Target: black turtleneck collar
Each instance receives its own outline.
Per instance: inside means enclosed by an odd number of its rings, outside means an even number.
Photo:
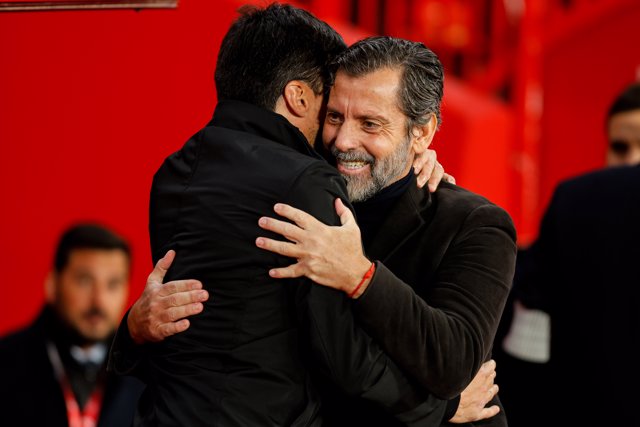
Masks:
[[[318,158],[322,158],[313,148],[299,129],[290,123],[284,116],[246,102],[234,100],[219,101],[216,107],[213,118],[209,125],[216,126],[251,133],[282,144],[308,155]]]
[[[409,172],[405,177],[386,187],[370,198],[362,202],[353,203],[361,232],[364,248],[368,247],[371,241],[375,236],[398,199],[405,193],[410,186],[415,184],[413,168],[411,168]]]

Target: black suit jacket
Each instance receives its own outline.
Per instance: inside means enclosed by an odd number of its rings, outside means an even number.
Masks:
[[[399,200],[366,250],[369,258],[378,260],[376,273],[364,294],[354,302],[354,310],[360,323],[410,376],[440,397],[448,399],[458,395],[473,378],[483,362],[490,358],[492,342],[513,278],[516,251],[515,232],[511,219],[505,211],[484,198],[453,185],[442,183],[434,195],[418,189],[414,182]],[[505,426],[506,419],[503,409],[500,415],[475,425]],[[498,398],[491,403],[500,405]],[[378,419],[384,419],[384,414],[379,414]]]
[[[0,340],[0,426],[33,426],[64,427],[68,425],[66,407],[61,386],[55,377],[53,368],[47,353],[47,341],[53,340],[50,332],[53,320],[49,310],[44,310],[33,324]],[[123,378],[110,374],[107,379],[101,411],[97,427],[128,427],[132,422],[138,397],[144,385],[134,378]]]
[[[442,418],[444,405],[434,399],[421,405],[426,398],[400,371],[353,321],[349,300],[342,293],[301,280],[272,280],[267,273],[270,267],[289,265],[291,260],[257,248],[254,243],[256,237],[265,233],[257,225],[260,216],[272,215],[274,202],[284,202],[304,210],[328,224],[340,224],[332,203],[337,196],[347,201],[344,183],[339,174],[316,154],[299,131],[281,116],[242,102],[219,102],[212,122],[166,160],[154,177],[150,209],[150,232],[154,262],[169,249],[176,249],[177,256],[165,280],[191,278],[200,279],[212,296],[202,313],[192,318],[190,328],[157,344],[147,346],[147,359],[140,372],[148,385],[140,405],[136,425],[304,426],[321,424],[320,403],[309,373],[312,367],[349,394],[376,402],[401,419],[411,421]],[[125,353],[117,349],[117,341],[126,339],[126,332],[119,335],[113,352],[116,370],[129,372]]]
[[[558,185],[543,219],[538,239],[530,250],[531,258],[527,276],[517,282],[517,298],[529,307],[547,310],[551,319],[551,342],[547,384],[540,384],[547,392],[541,405],[530,409],[539,413],[543,420],[554,419],[561,425],[640,425],[637,407],[637,392],[633,392],[640,379],[640,371],[636,350],[640,337],[640,166],[601,170],[565,181]]]

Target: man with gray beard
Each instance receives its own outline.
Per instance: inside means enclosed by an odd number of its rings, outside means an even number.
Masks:
[[[341,224],[332,206],[336,198],[348,199],[343,179],[311,147],[322,122],[330,76],[326,65],[347,47],[332,28],[301,9],[275,3],[263,8],[243,7],[222,41],[216,64],[215,81],[218,100],[212,120],[162,163],[155,174],[151,190],[149,226],[153,259],[160,263],[162,255],[174,250],[178,253],[167,276],[168,280],[198,279],[206,291],[216,293],[186,331],[144,347],[142,360],[135,361],[136,353],[129,348],[130,342],[143,343],[130,316],[122,323],[111,352],[115,373],[139,375],[147,384],[134,419],[135,426],[324,426],[323,404],[314,375],[335,382],[344,393],[374,402],[404,425],[433,425],[452,417],[460,405],[449,406],[407,376],[355,322],[349,298],[334,290],[311,284],[306,277],[285,282],[268,276],[272,267],[289,265],[290,259],[258,249],[253,242],[262,233],[256,221],[272,212],[272,205],[283,200],[304,209],[331,225]],[[480,413],[495,390],[489,373],[485,392],[480,397]]]
[[[385,349],[411,379],[441,398],[450,400],[446,414],[453,415],[448,409],[459,410],[450,421],[460,421],[466,407],[465,389],[479,371],[481,375],[493,369],[491,362],[480,368],[490,357],[490,347],[511,281],[515,256],[515,231],[508,214],[485,199],[453,185],[443,183],[434,194],[418,188],[412,167],[415,156],[427,150],[439,124],[443,78],[442,67],[435,54],[421,44],[385,37],[367,39],[355,44],[335,61],[337,72],[328,103],[323,135],[325,149],[334,155],[335,166],[346,180],[349,196],[354,202],[363,238],[353,217],[338,198],[335,203],[343,226],[330,227],[291,206],[276,204],[275,211],[301,226],[264,217],[259,220],[260,227],[284,235],[295,244],[258,237],[256,246],[299,260],[295,265],[268,271],[272,278],[305,276],[320,284],[344,291],[352,301],[351,308],[367,330]],[[177,318],[183,331],[190,324],[184,317],[200,312],[198,292],[172,281],[163,287],[160,282],[174,255],[159,262],[145,290],[144,303],[137,302],[128,319],[130,330],[138,330],[139,342],[161,340],[176,331]],[[321,391],[323,419],[330,426],[375,425],[395,426],[401,424],[380,408],[361,399],[347,396],[318,371],[313,380]],[[172,313],[164,325],[149,323],[149,313],[159,306]],[[479,418],[489,417],[498,411],[499,400],[494,398]],[[490,425],[507,425],[503,414],[486,421]],[[491,387],[492,396],[498,387]],[[349,346],[346,339],[340,345]]]
[[[308,277],[318,284],[343,291],[353,300],[352,309],[361,325],[410,376],[440,398],[455,399],[491,354],[491,346],[513,277],[516,251],[514,227],[508,213],[484,198],[451,184],[442,183],[433,194],[417,189],[412,167],[413,158],[428,148],[440,122],[440,105],[443,87],[442,67],[435,54],[422,44],[388,37],[374,37],[357,42],[337,58],[335,79],[329,98],[323,132],[323,145],[332,154],[337,168],[347,182],[347,189],[359,223],[340,200],[335,201],[342,226],[330,227],[292,206],[277,204],[274,209],[277,214],[295,223],[264,217],[259,220],[261,228],[283,235],[288,242],[261,237],[256,240],[257,246],[298,260],[291,266],[273,269],[268,273],[275,278]],[[324,383],[330,425],[365,425],[363,417],[387,425],[395,425],[383,413],[365,402],[349,399],[328,383]],[[502,410],[499,415],[484,421],[483,425],[505,426],[507,418]],[[490,404],[500,405],[497,395]]]

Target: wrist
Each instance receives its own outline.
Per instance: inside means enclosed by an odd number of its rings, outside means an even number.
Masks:
[[[134,319],[133,312],[134,306],[128,314],[127,319],[127,326],[129,335],[134,343],[139,345],[145,343],[144,339],[138,332]]]
[[[348,298],[356,299],[363,294],[368,286],[375,271],[375,263],[372,262],[365,258],[365,260],[356,271],[362,272],[353,284],[347,292]]]

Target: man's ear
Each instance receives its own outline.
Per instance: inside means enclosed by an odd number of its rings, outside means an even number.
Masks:
[[[44,283],[45,299],[47,303],[51,304],[55,302],[56,298],[56,288],[55,284],[56,280],[56,274],[54,271],[50,271],[47,276]]]
[[[283,91],[282,100],[288,112],[295,117],[305,117],[308,113],[311,107],[315,94],[308,84],[299,80],[293,80],[288,82]]]
[[[424,152],[430,145],[436,132],[438,123],[436,115],[430,112],[428,121],[423,125],[415,125],[411,131],[411,145],[414,153],[419,154]]]

